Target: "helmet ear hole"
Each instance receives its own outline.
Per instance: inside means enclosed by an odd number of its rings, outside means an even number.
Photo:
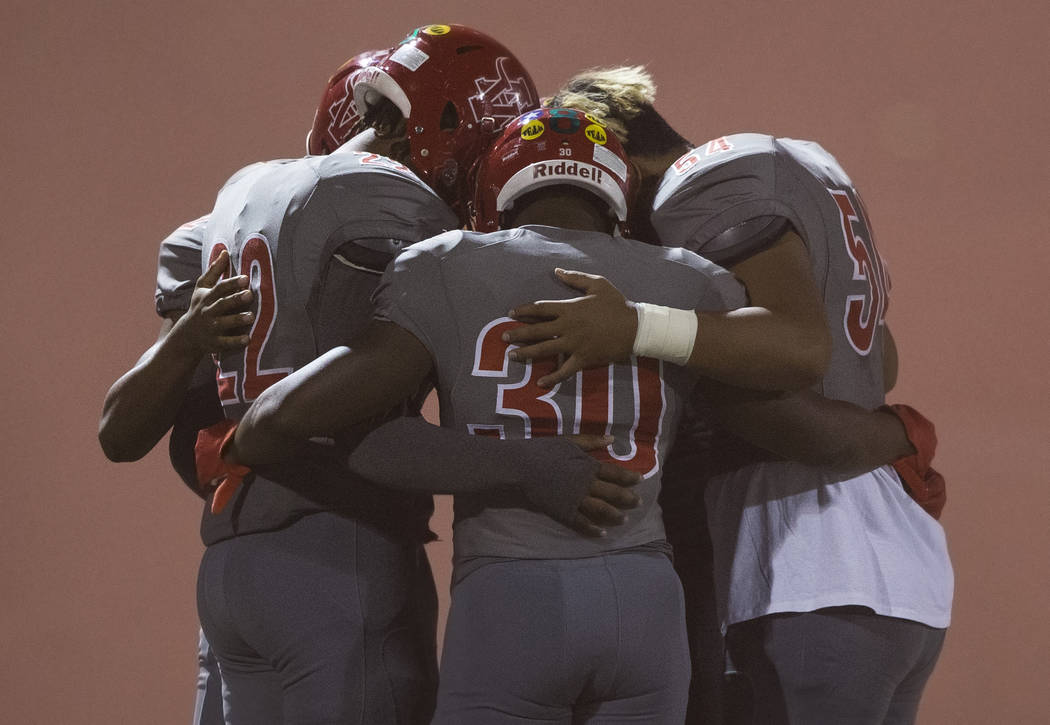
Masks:
[[[459,125],[459,114],[454,103],[448,100],[441,114],[439,126],[441,130],[455,130]]]

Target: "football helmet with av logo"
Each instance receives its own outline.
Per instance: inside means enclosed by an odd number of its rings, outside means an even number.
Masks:
[[[307,154],[318,155],[331,153],[350,138],[360,117],[353,93],[353,86],[363,69],[379,62],[388,55],[389,50],[374,50],[361,53],[347,60],[328,81],[314,117],[313,125],[307,136]]]
[[[455,208],[461,208],[467,192],[467,173],[485,146],[495,138],[503,127],[524,112],[538,107],[539,97],[529,73],[506,47],[480,31],[461,25],[425,25],[413,31],[381,61],[364,69],[355,81],[354,92],[358,110],[363,114],[385,98],[394,104],[405,118],[411,165],[430,186]]]
[[[592,193],[606,203],[619,222],[622,233],[627,217],[631,188],[630,167],[625,153],[617,137],[596,118],[577,110],[564,108],[545,108],[524,114],[513,121],[478,163],[471,212],[472,227],[477,231],[490,232],[500,228],[500,215],[514,204],[515,200],[542,187],[554,185],[571,185]]]

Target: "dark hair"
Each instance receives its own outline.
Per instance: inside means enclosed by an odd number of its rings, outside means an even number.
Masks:
[[[624,145],[625,150],[629,155],[654,156],[674,153],[685,147],[692,147],[691,143],[677,132],[670,125],[652,105],[643,105],[638,114],[625,123],[628,133],[628,141]]]

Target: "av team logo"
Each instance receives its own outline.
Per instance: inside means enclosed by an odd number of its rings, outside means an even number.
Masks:
[[[475,79],[477,94],[469,99],[475,122],[480,122],[483,117],[490,116],[496,121],[497,127],[501,128],[515,118],[536,106],[536,100],[532,98],[526,79],[520,76],[512,78],[506,69],[507,57],[500,57],[495,61],[495,78],[482,77]],[[490,110],[486,113],[485,105],[490,105]]]
[[[351,128],[360,117],[358,113],[352,89],[357,78],[361,76],[364,69],[360,69],[347,75],[346,79],[343,85],[343,95],[332,103],[328,108],[329,120],[327,131],[330,139],[345,139],[348,135]]]

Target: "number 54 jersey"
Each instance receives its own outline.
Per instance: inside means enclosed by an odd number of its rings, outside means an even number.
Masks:
[[[377,292],[377,317],[394,322],[414,334],[428,348],[436,369],[442,425],[474,434],[510,438],[581,433],[611,434],[616,441],[595,456],[629,468],[645,477],[636,489],[644,504],[630,513],[630,523],[609,528],[607,538],[589,539],[531,509],[516,490],[457,496],[455,503],[454,544],[457,565],[473,557],[571,558],[653,544],[665,538],[657,497],[663,460],[670,445],[683,402],[693,384],[684,368],[647,358],[632,358],[629,363],[584,371],[551,389],[540,388],[535,381],[556,367],[554,358],[524,363],[510,360],[502,334],[519,323],[506,316],[513,306],[536,299],[568,299],[578,293],[558,282],[553,273],[556,266],[605,276],[627,297],[685,309],[723,310],[741,306],[745,300],[741,286],[727,271],[685,250],[660,248],[610,235],[537,226],[487,233],[451,232],[412,246],[389,267]]]
[[[746,450],[737,467],[713,477],[706,490],[707,513],[715,555],[716,588],[724,625],[778,612],[809,611],[830,606],[857,605],[869,607],[878,614],[922,622],[935,628],[948,626],[954,581],[943,528],[908,496],[892,468],[886,465],[853,478]],[[827,397],[874,409],[884,401],[883,359],[888,283],[885,267],[874,246],[871,227],[853,184],[836,160],[816,143],[750,133],[718,138],[678,159],[667,171],[655,198],[652,222],[664,244],[678,244],[730,265],[760,252],[745,235],[729,231],[760,217],[786,217],[807,245],[814,280],[821,295],[834,346],[828,370],[816,390]]]
[[[255,318],[247,347],[217,358],[219,395],[226,418],[239,419],[263,390],[332,347],[345,343],[372,318],[371,296],[385,266],[402,247],[459,225],[449,207],[403,165],[384,157],[343,148],[329,155],[256,163],[234,174],[221,190],[205,227],[201,263],[204,268],[224,250],[229,251],[232,274],[248,274],[255,297]],[[307,512],[344,508],[355,516],[395,509],[394,492],[370,502],[365,481],[349,487],[341,477],[350,474],[314,457],[256,477],[219,516],[205,515],[202,531],[206,544],[237,533],[279,528]],[[423,504],[406,508],[427,513]]]

